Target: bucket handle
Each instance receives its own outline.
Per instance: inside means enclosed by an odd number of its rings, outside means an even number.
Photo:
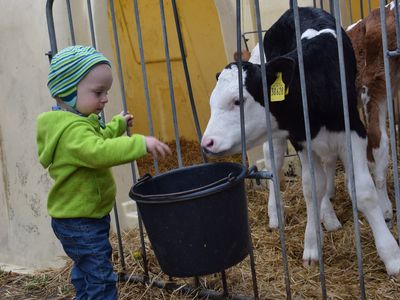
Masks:
[[[149,198],[153,199],[164,198],[174,196],[179,196],[193,193],[201,191],[215,186],[225,181],[230,183],[231,182],[235,181],[237,177],[231,172],[227,176],[223,178],[206,185],[201,187],[184,191],[180,192],[172,193],[161,194],[149,195],[145,195],[137,193],[134,193],[134,195],[138,196],[145,199]],[[143,182],[144,181],[150,178],[143,178]],[[151,179],[151,177],[148,173],[144,176],[149,175]]]

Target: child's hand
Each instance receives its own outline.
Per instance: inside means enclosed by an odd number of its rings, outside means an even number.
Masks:
[[[125,120],[127,127],[132,127],[133,123],[133,115],[129,114],[129,112],[124,112],[123,110],[120,114]]]
[[[146,136],[145,139],[146,142],[147,152],[151,153],[154,159],[157,159],[159,154],[163,159],[167,154],[171,155],[172,154],[170,149],[166,144],[151,136]]]

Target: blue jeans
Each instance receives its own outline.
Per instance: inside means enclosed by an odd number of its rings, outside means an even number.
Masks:
[[[117,277],[113,270],[111,260],[112,248],[109,241],[110,220],[110,216],[108,215],[100,219],[86,218],[70,218],[64,219],[52,218],[52,227],[56,236],[60,241],[66,254],[73,260],[74,264],[71,273],[71,281],[76,290],[76,296],[77,300],[109,300],[118,298],[116,285]]]

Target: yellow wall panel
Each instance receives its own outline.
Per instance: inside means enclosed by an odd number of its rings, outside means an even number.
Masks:
[[[363,1],[357,0],[352,0],[348,1],[348,0],[346,2],[346,8],[348,13],[350,13],[350,7],[351,9],[352,19],[353,23],[357,22],[358,20],[362,18],[361,9],[361,3],[362,1],[363,11],[363,16],[366,17],[369,13],[369,4],[368,0],[361,0]],[[379,7],[379,0],[370,0],[370,5],[371,10],[372,10]]]
[[[190,73],[193,91],[201,128],[204,129],[209,117],[209,97],[215,84],[215,74],[225,66],[227,62],[221,33],[219,20],[213,0],[177,0],[177,4],[186,55],[187,62]],[[138,0],[139,6],[144,51],[153,121],[156,136],[165,140],[171,140],[175,139],[174,132],[171,105],[160,12],[159,0]],[[119,39],[128,109],[133,114],[135,119],[133,131],[149,134],[143,81],[140,62],[140,58],[133,4],[133,0],[120,0],[116,2],[115,9]],[[181,58],[171,2],[172,1],[164,1],[164,5],[173,80],[175,102],[177,111],[180,136],[192,140],[197,139]],[[110,18],[110,29],[112,33],[111,19]]]

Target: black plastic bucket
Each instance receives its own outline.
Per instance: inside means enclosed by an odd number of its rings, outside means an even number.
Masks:
[[[136,202],[149,238],[160,266],[165,274],[176,277],[185,277],[205,275],[220,272],[236,264],[244,259],[249,252],[249,238],[248,217],[244,181],[246,173],[246,168],[240,164],[232,163],[211,163],[191,166],[170,171],[154,177],[146,176],[133,186],[129,195]]]

